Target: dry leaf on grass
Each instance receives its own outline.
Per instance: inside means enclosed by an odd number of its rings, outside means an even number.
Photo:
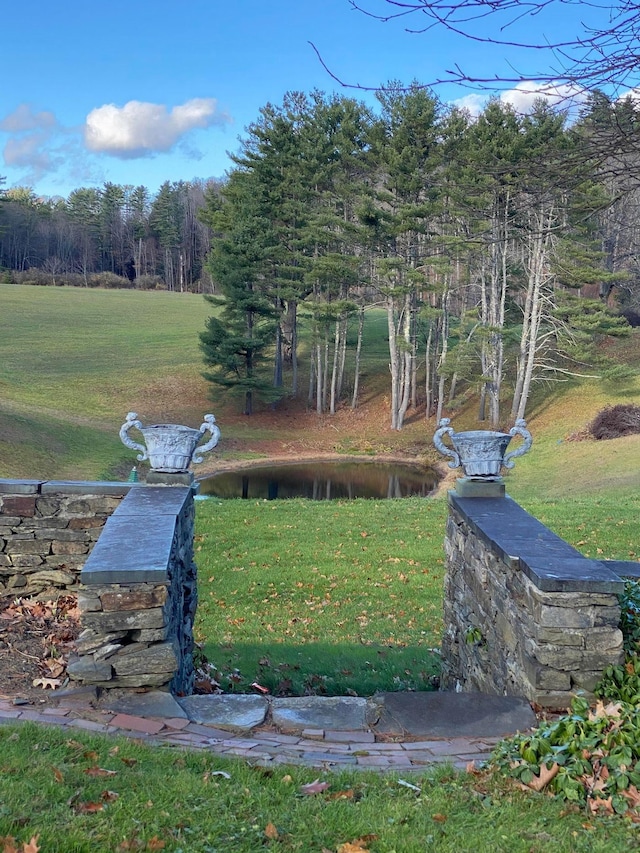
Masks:
[[[91,767],[84,770],[84,774],[94,778],[105,777],[111,777],[117,775],[117,771],[113,770],[109,770],[95,766],[96,767]]]
[[[329,794],[327,797],[328,800],[351,799],[354,799],[355,795],[353,789],[349,789]]]
[[[106,803],[113,802],[119,798],[119,793],[109,790],[104,790],[101,794],[101,801]]]
[[[78,814],[87,814],[96,813],[104,810],[105,806],[103,802],[97,801],[91,802],[79,802],[74,805],[74,811]]]
[[[279,835],[277,828],[273,823],[269,822],[266,826],[264,832],[265,837],[271,840],[278,839]]]
[[[321,782],[319,778],[310,783],[303,785],[299,788],[300,793],[307,795],[313,795],[324,792],[329,787],[329,782]]]
[[[354,840],[340,845],[337,848],[337,853],[368,853],[369,849],[369,844],[374,841],[377,840],[378,836],[374,834],[370,834]]]
[[[37,853],[41,849],[37,843],[39,835],[36,835],[31,838],[29,842],[23,842],[21,846],[16,846],[15,838],[11,836],[0,837],[0,844],[2,844],[2,853]]]

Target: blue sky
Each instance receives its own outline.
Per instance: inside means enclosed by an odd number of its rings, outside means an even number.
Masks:
[[[353,10],[348,0],[114,0],[7,0],[3,15],[2,85],[0,89],[0,172],[9,187],[27,184],[40,195],[66,195],[79,186],[99,186],[105,181],[146,186],[154,193],[164,180],[222,177],[230,165],[227,153],[238,149],[238,138],[267,102],[280,103],[286,90],[341,91],[372,103],[372,94],[342,89],[322,66],[309,42],[314,42],[327,66],[343,81],[375,87],[391,80],[432,82],[457,62],[473,73],[513,75],[513,67],[525,70],[532,62],[519,51],[464,42],[439,30],[416,36],[405,32],[408,21],[379,22]],[[584,10],[571,5],[519,25],[528,41],[542,34],[576,36]],[[479,97],[462,88],[445,85],[437,90],[442,99],[477,106]],[[369,9],[391,10],[382,0],[361,0]],[[522,107],[529,96],[515,94],[515,101]]]

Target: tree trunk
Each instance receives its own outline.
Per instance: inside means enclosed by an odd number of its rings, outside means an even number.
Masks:
[[[359,309],[358,326],[357,343],[355,356],[354,379],[354,384],[351,408],[355,409],[358,403],[360,368],[361,350],[365,316],[364,311],[364,305],[361,305]]]

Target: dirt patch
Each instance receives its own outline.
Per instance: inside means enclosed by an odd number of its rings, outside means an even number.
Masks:
[[[66,664],[74,642],[80,631],[79,614],[76,595],[63,595],[55,601],[44,602],[10,597],[0,598],[0,697],[37,705],[47,704],[57,696],[55,691],[67,685]]]

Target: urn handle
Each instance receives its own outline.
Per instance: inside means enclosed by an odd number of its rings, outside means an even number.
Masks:
[[[142,424],[137,418],[136,412],[129,412],[126,417],[126,421],[120,429],[119,436],[123,444],[133,450],[141,451],[137,457],[138,461],[145,461],[148,457],[146,446],[133,441],[128,435],[128,430],[134,427],[142,431]]]
[[[445,434],[453,435],[454,431],[450,424],[450,418],[442,418],[439,423],[439,427],[433,437],[433,442],[437,450],[444,456],[451,456],[453,460],[448,463],[449,468],[455,468],[460,467],[461,463],[459,455],[455,449],[447,447],[443,442],[442,439]]]
[[[517,449],[506,454],[503,461],[504,467],[509,469],[513,468],[515,463],[511,460],[525,454],[532,447],[532,436],[526,428],[526,421],[523,419],[518,419],[513,427],[509,432],[510,436],[520,435],[525,440]]]
[[[200,433],[211,432],[211,438],[206,444],[196,447],[193,452],[191,461],[195,464],[201,463],[203,459],[201,455],[213,449],[218,443],[220,436],[220,430],[216,423],[215,417],[211,414],[204,415],[204,421],[200,428]]]

